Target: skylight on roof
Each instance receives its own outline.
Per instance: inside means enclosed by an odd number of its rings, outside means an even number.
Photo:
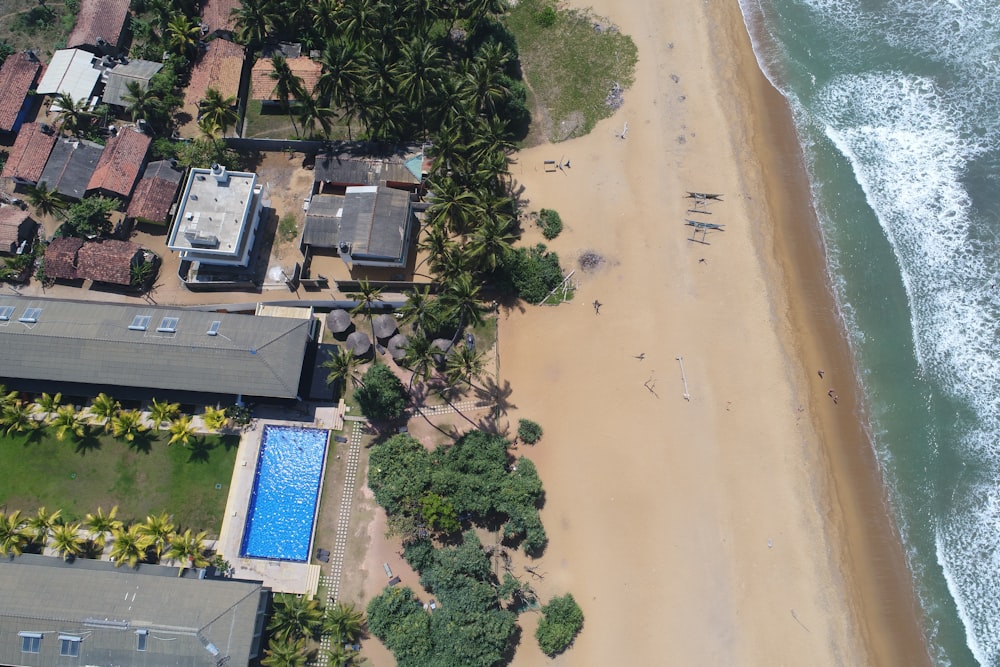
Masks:
[[[9,321],[10,317],[13,313],[16,307],[10,306],[2,306],[0,309],[0,321]]]
[[[136,630],[137,640],[137,651],[143,652],[147,650],[147,643],[148,631],[144,629]]]
[[[160,333],[175,333],[179,318],[173,317],[164,317],[161,322],[156,331]]]
[[[39,317],[42,311],[42,308],[27,308],[24,313],[19,319],[19,322],[26,323],[37,323]]]
[[[146,331],[152,317],[148,315],[136,315],[131,323],[128,327],[129,330],[140,331]]]
[[[211,325],[206,334],[210,336],[217,336],[218,332],[221,325],[221,321],[212,321]]]

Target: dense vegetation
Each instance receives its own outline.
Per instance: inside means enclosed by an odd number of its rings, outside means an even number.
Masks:
[[[545,653],[551,656],[565,651],[571,644],[583,625],[583,613],[571,594],[567,594],[561,597],[554,598],[546,605],[542,607],[543,617],[537,627],[535,635],[541,649]]]
[[[356,609],[351,604],[339,603],[325,609],[320,606],[318,600],[290,594],[276,594],[273,599],[273,612],[267,627],[268,633],[267,646],[260,664],[266,667],[305,667],[308,661],[316,660],[316,651],[308,649],[307,640],[328,639],[330,648],[322,650],[327,661],[319,663],[339,667],[349,664],[357,657],[356,643],[364,633],[365,621],[364,614]]]
[[[534,421],[522,418],[518,423],[518,436],[520,440],[528,444],[536,444],[541,437],[543,433],[542,427]]]
[[[361,383],[355,394],[355,398],[358,402],[364,415],[368,418],[378,422],[393,421],[401,417],[407,405],[406,391],[401,382],[392,371],[384,364],[377,363],[372,365],[362,378]]]

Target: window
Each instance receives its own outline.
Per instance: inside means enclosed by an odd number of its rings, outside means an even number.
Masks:
[[[10,306],[4,306],[0,308],[0,321],[9,321],[10,317],[13,313],[16,307]]]
[[[147,650],[148,630],[136,630],[137,640],[137,651],[143,652]]]
[[[26,632],[19,632],[18,634],[21,638],[22,642],[21,649],[21,653],[30,653],[37,654],[40,650],[40,642],[42,637],[42,633]]]
[[[211,325],[206,334],[210,336],[216,336],[221,325],[221,321],[213,321]]]
[[[60,645],[60,656],[79,657],[80,653],[80,647],[81,637],[68,635],[59,635]]]
[[[19,319],[19,322],[26,323],[37,323],[39,317],[42,311],[42,308],[27,308],[24,313]]]
[[[179,318],[171,317],[164,317],[161,322],[156,331],[160,333],[175,333]]]
[[[127,329],[138,331],[146,331],[147,328],[151,320],[151,316],[145,315],[136,315]]]

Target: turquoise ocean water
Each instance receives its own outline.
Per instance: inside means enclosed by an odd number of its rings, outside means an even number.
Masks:
[[[837,297],[855,352],[859,378],[867,397],[872,441],[882,465],[926,616],[932,655],[940,665],[1000,665],[1000,109],[1000,3],[991,0],[740,0],[760,66],[790,102],[803,146]]]

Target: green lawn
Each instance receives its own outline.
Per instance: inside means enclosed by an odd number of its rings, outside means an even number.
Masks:
[[[0,438],[0,508],[33,514],[40,505],[50,510],[62,509],[65,519],[80,519],[100,506],[106,510],[119,505],[119,518],[141,520],[151,513],[165,511],[173,515],[178,527],[207,531],[214,537],[220,530],[239,440],[238,436],[211,436],[200,438],[188,448],[177,445],[167,447],[167,438],[161,434],[151,435],[128,448],[124,443],[107,436],[86,438],[78,443],[59,442],[45,429],[26,435]]]

